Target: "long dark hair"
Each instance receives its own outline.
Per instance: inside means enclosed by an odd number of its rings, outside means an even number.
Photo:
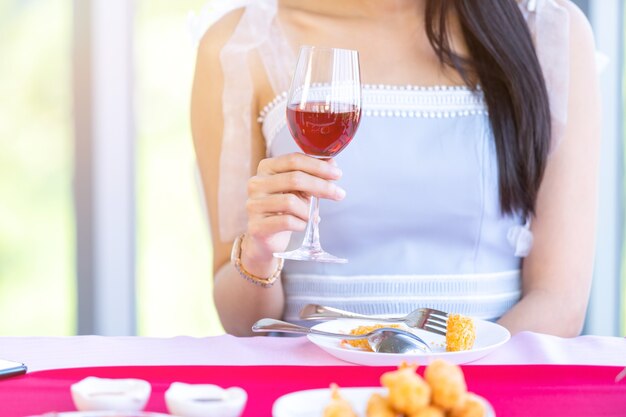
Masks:
[[[428,0],[425,13],[426,33],[441,62],[456,69],[469,86],[480,84],[487,105],[497,153],[499,173],[499,189],[501,210],[504,214],[519,213],[525,216],[534,214],[538,191],[543,176],[550,147],[551,131],[549,101],[545,83],[527,24],[515,0]],[[452,50],[449,34],[449,18],[455,11],[470,56],[460,56]]]

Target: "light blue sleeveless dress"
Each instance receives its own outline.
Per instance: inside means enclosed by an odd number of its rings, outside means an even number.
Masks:
[[[521,298],[521,262],[533,244],[528,222],[519,215],[502,215],[499,203],[497,155],[483,93],[463,87],[431,87],[364,85],[362,121],[354,139],[336,159],[343,172],[339,185],[348,192],[342,202],[322,201],[320,208],[320,234],[323,247],[331,253],[349,260],[348,264],[287,261],[281,275],[286,299],[285,320],[298,322],[300,309],[307,303],[317,303],[365,314],[405,314],[418,307],[429,307],[494,321],[505,313]],[[223,97],[239,99],[236,108],[242,119],[231,118],[228,127],[239,134],[228,136],[232,140],[241,139],[252,96],[252,85],[249,76],[239,78],[248,53],[257,50],[274,91],[281,93],[261,112],[259,118],[267,146],[267,157],[300,151],[287,129],[285,112],[286,94],[294,57],[277,20],[278,0],[215,0],[210,4],[223,12],[245,4],[245,12],[234,34],[220,55],[225,79],[234,91]],[[567,38],[567,11],[549,0],[523,0],[518,3],[535,37],[539,36],[536,28],[541,27],[555,40],[553,19],[560,22],[563,39]],[[198,35],[204,33],[204,27],[220,13],[206,11],[194,24]],[[551,49],[539,48],[538,56],[553,64],[555,54],[545,54]],[[302,240],[302,234],[294,233],[289,246],[296,249]],[[548,65],[545,69],[564,67]]]
[[[528,251],[528,224],[519,216],[506,216],[501,213],[499,202],[497,156],[483,93],[463,87],[429,87],[370,85],[363,88],[363,118],[353,141],[335,158],[344,175],[337,183],[348,193],[343,201],[320,201],[320,233],[322,245],[329,252],[349,260],[347,264],[286,261],[282,276],[286,300],[285,320],[297,322],[300,309],[307,303],[316,303],[366,314],[405,314],[418,307],[429,307],[490,320],[499,318],[521,298],[521,257]],[[268,157],[301,151],[287,130],[285,114],[286,94],[280,94],[260,115]],[[289,248],[297,248],[302,241],[302,233],[293,233]]]

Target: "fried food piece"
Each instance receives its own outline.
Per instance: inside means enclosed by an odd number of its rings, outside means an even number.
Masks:
[[[461,403],[461,405],[455,408],[449,413],[449,417],[482,417],[486,416],[486,409],[483,400],[478,396],[472,393],[467,393],[464,397],[464,399]]]
[[[416,372],[417,366],[408,366],[402,365],[399,370],[384,373],[381,377],[381,384],[388,388],[389,394],[388,402],[396,412],[411,415],[416,413],[430,404],[431,396],[431,388]]]
[[[434,361],[426,368],[424,376],[432,390],[432,403],[447,411],[460,406],[465,398],[467,392],[467,388],[463,373],[459,366],[440,359]]]
[[[445,412],[441,409],[435,406],[430,405],[425,408],[422,409],[415,414],[412,414],[407,417],[444,417],[446,416]]]
[[[472,349],[476,336],[475,324],[472,318],[458,314],[451,314],[448,316],[446,336],[446,350],[450,352],[468,350]]]
[[[377,324],[370,326],[360,326],[351,330],[349,334],[354,335],[362,335],[370,332],[376,329],[381,328],[402,328],[398,325],[389,325]],[[359,340],[342,340],[342,344],[346,344],[354,347],[364,349],[362,350],[372,351],[371,347],[366,339]]]
[[[366,410],[366,417],[397,417],[397,413],[393,409],[386,398],[379,394],[375,393],[369,398]]]
[[[357,417],[357,415],[353,409],[350,403],[340,395],[339,389],[338,385],[334,384],[330,384],[331,392],[331,399],[330,403],[326,406],[323,413],[323,417]]]

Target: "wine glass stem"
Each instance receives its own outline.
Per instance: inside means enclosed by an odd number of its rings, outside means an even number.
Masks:
[[[309,213],[309,217],[302,245],[302,247],[309,251],[318,252],[323,251],[320,244],[318,223],[319,215],[319,200],[316,196],[312,196],[310,202]]]

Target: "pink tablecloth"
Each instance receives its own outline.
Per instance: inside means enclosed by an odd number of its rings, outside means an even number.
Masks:
[[[305,389],[326,388],[333,381],[342,387],[359,386],[379,386],[380,374],[395,368],[357,367],[313,367],[269,366],[229,367],[219,366],[163,367],[148,367],[83,368],[37,372],[21,377],[0,381],[0,416],[5,417],[20,417],[51,411],[69,411],[74,409],[70,396],[70,385],[87,376],[96,376],[110,378],[140,378],[151,382],[152,393],[146,410],[165,412],[164,392],[174,380],[191,383],[213,383],[224,387],[241,386],[248,394],[248,403],[243,417],[270,417],[273,402],[284,394]],[[495,365],[491,366],[463,366],[469,390],[486,398],[493,406],[498,417],[553,417],[557,416],[578,417],[623,417],[626,413],[626,381],[615,383],[614,378],[620,368],[608,367],[540,365],[526,366]]]
[[[77,337],[0,337],[0,358],[25,362],[31,371],[50,369],[98,366],[165,365],[293,365],[316,366],[343,366],[348,364],[329,355],[303,338],[279,338],[263,337],[241,338],[225,335],[216,337],[198,338],[185,337],[167,338],[116,337],[85,336]],[[526,332],[515,336],[506,344],[474,364],[566,364],[626,366],[626,339],[620,338],[589,336],[567,339]]]

